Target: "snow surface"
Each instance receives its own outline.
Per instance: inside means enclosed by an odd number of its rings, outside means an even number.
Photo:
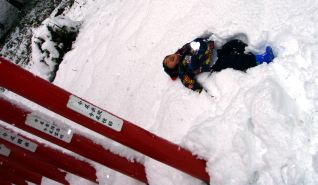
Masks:
[[[318,2],[314,0],[229,0],[220,2],[216,0],[194,0],[182,1],[138,0],[132,1],[112,0],[106,1],[78,0],[68,14],[70,19],[84,22],[72,50],[66,54],[58,72],[54,83],[83,98],[170,141],[181,145],[207,161],[207,170],[211,178],[211,185],[244,185],[248,184],[263,185],[300,184],[311,185],[318,184],[318,20]],[[192,40],[205,32],[213,32],[219,44],[225,39],[246,33],[251,50],[262,52],[266,45],[272,45],[277,56],[273,63],[260,65],[249,70],[245,73],[229,69],[211,75],[203,74],[198,78],[209,93],[198,94],[185,88],[179,80],[173,81],[163,72],[162,63],[164,56],[174,52],[184,44]],[[144,163],[150,185],[201,185],[201,181],[126,148],[114,142],[111,150]],[[141,183],[116,172],[100,166],[98,170],[98,176],[101,184],[118,185],[136,185]],[[72,184],[87,184],[80,179],[73,176]],[[101,143],[105,141],[101,136],[95,135],[96,141]]]
[[[76,33],[79,28],[81,23],[76,21],[73,21],[63,16],[58,16],[56,17],[50,17],[43,21],[40,27],[33,29],[32,43],[32,62],[35,64],[31,64],[30,70],[34,74],[44,79],[52,81],[51,79],[54,79],[55,75],[55,71],[57,70],[59,64],[58,63],[59,58],[63,58],[60,56],[62,52],[58,50],[63,50],[63,43],[57,43],[53,41],[52,30],[55,32],[61,32],[63,31],[69,33]]]

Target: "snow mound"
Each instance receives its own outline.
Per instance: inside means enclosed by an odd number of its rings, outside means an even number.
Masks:
[[[318,184],[318,93],[318,63],[317,11],[318,3],[314,0],[301,1],[271,0],[252,1],[246,0],[231,0],[224,2],[214,0],[168,1],[127,1],[115,0],[107,1],[81,0],[74,4],[68,15],[71,20],[84,21],[73,50],[66,54],[58,72],[54,83],[83,98],[166,139],[181,145],[192,151],[195,155],[208,161],[207,171],[210,175],[212,184],[218,185],[247,184],[264,184],[268,185],[281,184],[302,184],[311,185]],[[162,63],[164,56],[174,52],[184,44],[205,32],[213,32],[220,41],[234,36],[241,32],[248,36],[249,49],[262,51],[266,45],[271,45],[275,52],[276,57],[273,63],[260,65],[244,73],[228,69],[211,75],[203,74],[198,79],[207,88],[209,93],[197,94],[183,87],[179,80],[173,81],[163,72]],[[150,185],[172,184],[195,185],[202,182],[149,158],[145,158],[138,161],[144,161]],[[106,171],[102,167],[99,174],[100,181],[111,184],[141,184],[138,182],[125,179],[121,174]],[[137,156],[136,152],[124,150],[123,155]]]
[[[31,70],[33,73],[41,77],[50,81],[53,81],[56,75],[56,71],[58,70],[58,67],[63,58],[64,54],[71,49],[72,43],[75,39],[78,33],[81,23],[82,22],[77,21],[73,21],[61,15],[56,17],[51,17],[45,20],[40,27],[33,30],[32,45],[32,62],[33,62]]]

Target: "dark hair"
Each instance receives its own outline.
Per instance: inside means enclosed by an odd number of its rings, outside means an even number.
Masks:
[[[170,68],[165,65],[165,60],[171,55],[169,55],[165,57],[163,61],[163,67],[165,72],[170,76],[172,80],[176,80],[177,76],[178,78],[179,72],[179,64],[177,64],[174,68]]]

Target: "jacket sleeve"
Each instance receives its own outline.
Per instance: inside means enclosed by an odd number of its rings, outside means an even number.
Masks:
[[[184,86],[190,89],[192,89],[192,90],[200,93],[202,91],[203,87],[195,80],[193,75],[189,74],[185,73],[187,74],[183,74],[180,78]]]
[[[182,48],[181,48],[177,50],[176,54],[178,54],[182,56],[186,54],[190,54],[191,52],[191,48],[190,43],[185,44]]]

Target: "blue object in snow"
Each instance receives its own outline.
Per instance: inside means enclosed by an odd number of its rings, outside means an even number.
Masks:
[[[259,64],[261,64],[265,62],[268,63],[272,62],[274,58],[275,58],[271,47],[269,46],[267,46],[265,52],[265,53],[259,55],[255,55],[256,61]]]

